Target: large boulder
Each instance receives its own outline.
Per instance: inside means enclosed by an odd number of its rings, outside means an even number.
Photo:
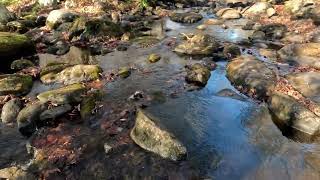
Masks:
[[[175,22],[184,23],[195,23],[201,20],[204,17],[200,14],[199,14],[191,12],[186,12],[188,13],[175,13],[171,14],[170,19],[171,20]]]
[[[71,84],[83,82],[86,82],[98,79],[102,70],[99,66],[95,65],[74,65],[76,66],[68,67],[65,69],[58,73],[51,72],[41,76],[41,81],[44,83],[58,83]]]
[[[16,34],[17,33],[0,32],[0,58],[4,63],[6,65],[10,65],[11,61],[15,59],[16,58],[20,58],[21,56],[30,55],[34,53],[35,53],[35,47],[34,45],[29,38],[24,35]]]
[[[58,25],[59,25],[65,22],[72,22],[78,15],[71,11],[66,9],[57,9],[59,10],[54,10],[50,12],[47,18],[46,24],[48,28],[54,29],[58,27]]]
[[[15,14],[9,11],[5,6],[0,4],[0,25],[3,24],[5,25],[7,23],[16,19],[16,18]]]
[[[41,102],[50,102],[58,104],[68,104],[77,103],[81,102],[82,98],[82,96],[84,93],[86,89],[84,85],[80,84],[74,84],[66,86],[60,88],[44,92],[39,94],[37,97]]]
[[[309,98],[318,103],[320,103],[320,73],[318,72],[298,72],[300,73],[295,73],[287,75],[286,77],[291,85],[297,90],[304,96]]]
[[[174,49],[175,52],[182,54],[197,56],[206,56],[211,55],[216,51],[218,50],[219,46],[219,45],[212,36],[211,36],[207,34],[197,34],[183,42]]]
[[[33,83],[32,77],[28,75],[9,74],[3,74],[5,75],[0,75],[0,95],[7,95],[11,94],[16,95],[24,95],[28,93],[31,90]]]
[[[274,92],[271,96],[268,103],[269,108],[277,123],[286,130],[286,129],[290,128],[290,129],[289,133],[292,129],[295,131],[297,131],[305,133],[309,135],[314,135],[318,133],[319,132],[320,124],[320,118],[304,106],[291,97],[277,92]]]
[[[186,157],[187,151],[185,146],[169,132],[156,121],[154,117],[142,110],[138,110],[135,125],[132,130],[130,135],[134,142],[144,149],[156,153],[162,157],[170,159],[175,161],[180,160]]]
[[[277,82],[276,74],[263,63],[252,56],[241,56],[234,59],[227,65],[227,76],[231,83],[237,86],[243,87],[241,89],[255,94],[258,99],[263,99],[269,95],[273,90],[275,86],[276,80]]]
[[[320,43],[308,43],[304,44],[293,44],[287,45],[278,51],[278,54],[282,63],[288,63],[292,65],[305,66],[307,66],[312,67],[318,69],[320,68]]]

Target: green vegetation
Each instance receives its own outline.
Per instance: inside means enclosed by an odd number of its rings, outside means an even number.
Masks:
[[[0,0],[0,4],[3,4],[7,6],[15,3],[19,2],[19,0]]]

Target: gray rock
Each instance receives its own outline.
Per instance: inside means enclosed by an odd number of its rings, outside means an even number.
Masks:
[[[12,62],[11,67],[11,69],[16,70],[21,70],[26,68],[35,66],[34,63],[29,60],[23,59],[19,59],[21,60],[16,60]]]
[[[68,104],[65,104],[60,106],[54,107],[52,108],[44,111],[40,114],[39,121],[40,119],[39,123],[42,123],[40,124],[45,125],[47,123],[52,123],[49,121],[53,121],[57,118],[63,115],[67,112],[71,110],[72,110],[72,106]]]
[[[37,127],[35,122],[39,120],[39,115],[48,107],[43,103],[38,101],[28,105],[20,111],[17,118],[18,127],[21,134],[25,136],[30,136],[35,132]]]
[[[191,12],[187,12],[189,13],[173,13],[170,17],[171,20],[175,22],[184,23],[195,23],[201,20],[204,17],[200,14],[195,13]]]
[[[86,89],[84,85],[80,84],[73,84],[71,85],[65,86],[60,88],[44,92],[39,94],[37,97],[41,102],[50,102],[58,104],[68,104],[77,103],[81,102],[83,93],[84,93]]]
[[[65,9],[60,9],[58,10],[54,10],[50,12],[47,18],[46,24],[49,28],[54,29],[58,27],[58,25],[59,25],[65,22],[71,22],[79,15],[77,15],[73,12],[69,10]]]
[[[217,96],[223,97],[227,97],[238,100],[242,101],[246,101],[246,98],[240,95],[236,92],[230,89],[224,89],[220,90],[218,93],[217,91]]]
[[[5,24],[16,19],[16,15],[8,10],[5,6],[0,4],[0,24]]]
[[[59,1],[60,0],[38,0],[38,2],[40,6],[49,7],[56,6]]]
[[[1,119],[3,123],[10,123],[15,121],[22,107],[22,104],[20,100],[16,98],[7,102],[2,108]]]
[[[287,75],[286,77],[291,85],[297,90],[304,96],[309,98],[314,101],[318,103],[320,103],[320,73],[318,72],[301,72],[299,73],[295,73]]]
[[[279,54],[280,59],[279,61],[284,63],[288,63],[292,65],[305,66],[314,67],[312,68],[320,69],[320,59],[319,61],[320,55],[320,43],[307,43],[303,44],[292,44],[284,46],[283,48],[278,51],[278,56]]]
[[[277,23],[275,24],[270,24],[264,25],[258,28],[258,31],[260,31],[264,32],[267,38],[272,39],[279,39],[283,38],[286,32],[287,32],[287,28],[286,26],[282,24],[277,24]]]
[[[255,94],[258,99],[263,99],[267,96],[273,91],[276,81],[277,81],[276,74],[263,63],[252,56],[241,56],[234,59],[228,63],[227,68],[227,76],[231,83],[237,86],[241,86],[244,90],[249,91]]]
[[[268,2],[256,2],[256,3],[251,6],[250,6],[243,11],[242,14],[242,15],[246,17],[251,16],[259,15],[263,14],[267,12],[267,8],[268,9],[272,7]]]
[[[309,135],[314,135],[318,133],[319,132],[320,124],[320,117],[317,116],[312,112],[304,106],[291,97],[280,93],[273,93],[269,100],[268,105],[270,110],[275,117],[277,119],[275,119],[280,125],[292,128],[295,130],[305,133]]]
[[[155,153],[161,156],[161,157],[170,159],[175,161],[180,160],[186,157],[187,153],[186,147],[172,134],[168,132],[165,128],[161,126],[156,122],[154,117],[142,110],[138,110],[135,125],[130,134],[130,135],[134,142],[144,149]]]

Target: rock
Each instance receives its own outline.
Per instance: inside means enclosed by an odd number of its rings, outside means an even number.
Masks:
[[[16,180],[35,180],[37,179],[33,174],[29,173],[21,168],[16,166],[11,166],[13,167],[3,168],[5,169],[0,169],[0,177],[1,179]]]
[[[223,97],[227,97],[238,100],[242,101],[246,101],[246,98],[240,95],[234,91],[230,89],[224,89],[220,90],[218,93],[217,91],[217,96]]]
[[[36,123],[39,119],[39,115],[48,107],[42,102],[36,101],[38,102],[32,103],[34,104],[29,104],[19,112],[17,119],[18,127],[21,134],[28,137],[32,135],[36,130],[37,125],[36,124]]]
[[[71,84],[83,82],[86,82],[99,79],[102,70],[99,66],[95,65],[74,65],[76,66],[68,67],[60,72],[57,73],[53,72],[47,73],[43,75],[41,75],[41,80],[42,82],[47,84],[52,83],[58,83]],[[60,66],[54,66],[58,69],[64,65]]]
[[[276,10],[273,8],[268,8],[266,12],[268,17],[272,17],[272,16],[276,15]]]
[[[86,89],[84,85],[80,84],[74,84],[66,86],[60,88],[44,92],[39,94],[37,97],[41,102],[50,102],[58,104],[69,104],[81,102],[83,93],[84,93]]]
[[[260,31],[254,31],[248,38],[250,39],[248,40],[254,41],[261,40],[265,40],[266,38],[266,34],[264,32]]]
[[[232,44],[228,44],[230,45],[226,45],[223,50],[223,54],[225,58],[230,59],[234,58],[241,55],[241,51],[239,47],[239,46]]]
[[[314,67],[312,68],[320,69],[320,60],[319,62],[320,54],[320,43],[306,43],[304,44],[293,44],[287,45],[280,49],[278,52],[280,59],[279,61],[284,63],[288,63],[292,65]]]
[[[29,38],[24,35],[16,34],[17,33],[0,32],[0,59],[2,59],[6,64],[8,61],[8,65],[10,65],[12,59],[19,58],[22,56],[30,55],[36,52],[35,50],[35,46],[34,45]]]
[[[286,1],[284,5],[285,10],[286,10],[293,14],[297,17],[303,17],[310,13],[311,10],[315,8],[315,1],[313,0],[288,0],[290,1]]]
[[[318,103],[320,103],[320,73],[318,72],[298,72],[300,73],[295,73],[287,75],[286,78],[293,87],[297,90],[305,97],[309,98],[314,101]]]
[[[204,24],[209,25],[221,25],[225,22],[224,21],[220,19],[216,19],[210,18],[212,19],[207,19],[204,23]]]
[[[154,63],[159,61],[161,58],[161,56],[157,54],[152,53],[152,55],[151,53],[148,57],[148,61],[151,63]]]
[[[38,0],[39,5],[45,7],[49,7],[56,6],[59,0]]]
[[[45,125],[54,123],[55,120],[66,113],[72,110],[72,106],[68,104],[64,104],[64,105],[54,107],[50,109],[48,109],[42,112],[39,117],[39,121],[37,122],[37,126],[40,127],[45,126]]]
[[[249,3],[249,1],[247,0],[225,0],[226,3],[228,7],[232,7],[230,8],[237,7],[246,7]]]
[[[243,89],[255,94],[258,99],[263,99],[270,94],[273,90],[275,86],[276,80],[277,82],[276,74],[270,69],[262,62],[256,59],[252,56],[241,56],[234,59],[228,63],[227,68],[227,76],[231,83],[236,86],[240,86],[245,89]]]
[[[274,23],[276,24],[270,24],[261,26],[258,30],[259,31],[260,31],[264,32],[267,38],[272,39],[279,39],[283,38],[285,34],[287,31],[287,27],[285,25],[281,24]]]
[[[267,12],[267,8],[268,9],[273,7],[267,2],[256,2],[255,4],[249,7],[242,12],[242,15],[246,17],[251,16],[259,15],[263,14]]]
[[[111,147],[108,143],[104,143],[104,149],[106,154],[109,154],[112,150],[113,149],[112,146]]]
[[[12,62],[11,67],[11,69],[16,70],[21,70],[29,67],[33,67],[35,66],[34,63],[29,60],[23,59],[19,59],[21,60],[16,60]]]
[[[4,25],[11,21],[15,20],[16,19],[16,15],[8,10],[5,6],[0,4],[0,24],[4,24]]]
[[[273,93],[269,100],[268,105],[270,110],[275,118],[275,119],[279,124],[307,134],[310,135],[314,135],[318,133],[320,126],[320,117],[316,116],[316,115],[294,99],[292,97],[276,92],[277,93]]]
[[[65,9],[57,9],[59,10],[54,10],[50,12],[47,18],[46,23],[47,27],[54,29],[58,27],[58,25],[59,25],[65,22],[71,22],[78,16],[75,13],[69,10]]]
[[[161,156],[161,157],[170,159],[175,161],[180,160],[186,157],[187,153],[186,147],[177,139],[163,127],[158,124],[153,117],[142,110],[138,110],[135,125],[130,134],[130,135],[134,142],[144,149],[155,153]]]
[[[52,54],[59,55],[63,55],[67,53],[70,49],[70,47],[68,43],[64,41],[59,41],[57,42],[53,45],[48,47],[47,52],[47,53]]]
[[[201,25],[200,25],[196,27],[198,30],[202,30],[202,31],[207,29],[207,25],[203,24]]]
[[[80,113],[81,119],[85,120],[86,119],[91,118],[89,117],[93,115],[93,111],[95,110],[97,103],[102,97],[102,92],[98,91],[92,93],[92,92],[85,96],[84,95],[82,102],[81,100],[80,109]]]
[[[11,94],[18,95],[24,95],[28,93],[31,89],[33,84],[32,77],[28,75],[9,74],[3,74],[5,75],[0,75],[0,95],[7,95]]]
[[[174,49],[175,52],[182,54],[192,55],[197,56],[197,55],[202,56],[206,56],[211,55],[216,51],[218,50],[219,46],[219,45],[214,39],[214,38],[209,35],[205,34],[197,34],[187,40],[188,41],[183,42]]]
[[[174,13],[170,16],[170,20],[175,21],[173,22],[186,23],[195,23],[201,20],[202,20],[203,16],[200,14],[195,13],[191,12],[187,12],[189,13]]]
[[[20,100],[16,98],[11,100],[6,103],[5,104],[2,108],[1,119],[3,123],[10,123],[15,121],[22,107],[22,104]]]
[[[130,68],[126,67],[121,67],[123,68],[120,68],[117,74],[119,75],[117,76],[120,76],[122,78],[126,78],[130,76],[131,72]]]
[[[235,9],[229,8],[225,8],[221,9],[215,14],[219,17],[223,19],[238,19],[242,17],[239,11]]]
[[[211,73],[209,69],[205,66],[201,64],[197,63],[192,65],[188,68],[187,73],[186,80],[187,82],[196,84],[201,86],[205,86],[211,75]]]

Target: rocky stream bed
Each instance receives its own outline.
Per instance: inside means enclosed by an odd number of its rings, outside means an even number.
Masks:
[[[320,179],[320,141],[319,137],[320,117],[320,0],[277,0],[265,1],[243,0],[175,1],[157,1],[143,8],[132,8],[128,2],[117,1],[110,4],[105,1],[97,1],[92,5],[79,10],[80,3],[70,0],[62,1],[40,0],[17,11],[15,6],[0,5],[0,101],[1,107],[0,136],[0,178],[11,179],[230,179]]]

